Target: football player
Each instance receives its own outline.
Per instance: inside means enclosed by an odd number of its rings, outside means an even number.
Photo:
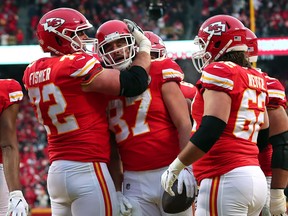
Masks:
[[[120,157],[112,156],[113,162],[116,157],[121,159],[123,167],[123,185],[122,182],[121,172],[115,173],[114,166],[111,165],[116,187],[118,191],[120,201],[124,200],[121,210],[122,215],[167,215],[162,208],[162,194],[164,192],[159,180],[162,173],[173,160],[173,159],[185,145],[189,139],[189,135],[191,130],[191,124],[185,99],[179,87],[179,85],[183,78],[183,73],[180,67],[172,60],[166,57],[163,47],[163,41],[156,35],[152,32],[145,32],[146,37],[152,42],[151,54],[150,81],[147,90],[138,96],[129,98],[121,97],[117,97],[109,102],[109,126],[111,130],[115,134],[115,138]],[[99,44],[99,50],[98,54],[107,67],[117,68],[121,70],[127,70],[130,66],[132,60],[137,52],[137,49],[132,42],[135,40],[123,22],[116,20],[112,20],[102,24],[98,29],[96,34]],[[186,167],[181,174],[178,190],[182,193],[184,183],[187,189],[187,196],[193,196],[195,184],[190,168]],[[191,215],[193,210],[189,209],[177,214],[180,215]],[[127,206],[127,200],[130,204]]]
[[[110,137],[106,115],[106,109],[108,102],[108,95],[136,96],[146,90],[148,83],[148,73],[151,61],[150,56],[151,43],[137,28],[134,22],[125,19],[125,24],[134,37],[136,42],[139,46],[139,51],[130,68],[121,72],[116,69],[103,68],[98,60],[92,55],[87,53],[87,44],[91,42],[95,44],[96,40],[87,37],[84,31],[93,27],[80,12],[69,8],[58,8],[44,14],[37,26],[37,36],[43,51],[51,53],[51,57],[41,58],[29,64],[24,72],[23,80],[38,119],[44,126],[47,131],[49,158],[51,164],[49,168],[47,185],[51,203],[52,215],[63,216],[88,216],[119,215],[117,198],[115,188],[107,167],[110,156]]]
[[[0,148],[1,146],[0,153],[0,216],[13,215],[19,215],[28,216],[28,205],[25,199],[21,190],[19,175],[19,153],[16,129],[16,120],[19,109],[19,102],[23,99],[23,94],[21,85],[15,80],[11,79],[0,79]]]
[[[250,66],[246,56],[247,49],[245,27],[238,19],[227,15],[217,15],[207,19],[201,26],[195,39],[196,44],[200,46],[200,51],[193,54],[192,59],[197,70],[202,73],[201,77],[196,86],[199,90],[192,104],[193,129],[194,133],[186,146],[163,174],[161,178],[162,185],[166,191],[172,194],[171,187],[183,168],[192,163],[195,176],[200,184],[196,212],[196,216],[211,215],[219,215],[223,216],[234,215],[258,215],[264,205],[267,188],[266,179],[259,165],[257,142],[268,142],[269,124],[267,112],[265,105],[267,101],[267,88],[264,76]]]
[[[270,125],[269,134],[270,140],[270,144],[266,146],[260,147],[259,160],[262,169],[266,177],[267,181],[268,190],[266,202],[260,216],[280,216],[286,214],[286,199],[284,194],[284,190],[288,182],[288,166],[287,161],[288,155],[286,155],[288,146],[288,118],[285,111],[287,102],[286,100],[285,89],[279,80],[266,75],[266,79],[268,91],[269,102],[267,107]],[[246,31],[249,61],[252,62],[257,62],[258,56],[258,44],[257,37],[251,30],[247,28]]]

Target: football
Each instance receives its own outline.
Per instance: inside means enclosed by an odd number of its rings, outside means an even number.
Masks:
[[[173,185],[172,188],[172,189],[175,194],[175,196],[171,196],[170,194],[165,191],[164,192],[162,196],[162,206],[165,213],[175,214],[176,213],[182,212],[188,209],[193,203],[195,199],[195,195],[194,197],[187,197],[186,194],[186,188],[184,184],[183,189],[183,190],[182,194],[178,194],[177,188],[178,182],[178,180],[176,180]]]

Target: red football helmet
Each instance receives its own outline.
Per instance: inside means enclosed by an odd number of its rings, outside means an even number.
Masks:
[[[132,63],[132,59],[135,55],[136,50],[135,39],[130,32],[127,26],[123,21],[117,20],[111,20],[102,24],[98,29],[95,37],[98,39],[98,55],[103,61],[106,66],[115,68],[121,70],[126,69]],[[121,40],[121,46],[119,44]]]
[[[258,56],[258,44],[257,37],[254,33],[253,31],[252,31],[248,28],[246,28],[246,37],[248,49],[248,52],[247,52],[249,59],[250,62],[257,62]]]
[[[231,16],[227,15],[217,15],[207,19],[201,26],[198,32],[198,34],[195,38],[194,43],[199,46],[200,50],[192,55],[193,63],[198,72],[202,72],[200,71],[211,62],[216,60],[220,57],[226,53],[233,51],[247,51],[246,38],[246,27],[237,19]]]
[[[37,35],[40,45],[44,52],[50,52],[54,53],[58,55],[70,54],[79,51],[85,51],[85,46],[88,42],[92,43],[96,43],[96,39],[85,40],[81,40],[76,33],[93,27],[84,16],[79,12],[73,9],[69,8],[57,8],[45,14],[40,20],[37,26]],[[75,41],[75,37],[78,37],[78,41]]]
[[[165,45],[162,39],[157,35],[150,31],[144,31],[145,36],[150,40],[152,46],[151,51],[151,58],[154,59],[166,58],[167,54],[166,46]]]

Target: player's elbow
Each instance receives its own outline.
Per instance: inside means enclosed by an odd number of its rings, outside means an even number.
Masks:
[[[145,69],[139,66],[132,66],[129,70],[121,71],[120,76],[120,95],[126,96],[127,97],[131,97],[139,95],[142,93],[147,89],[148,85],[148,75]]]

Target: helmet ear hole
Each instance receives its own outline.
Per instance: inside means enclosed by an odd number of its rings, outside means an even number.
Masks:
[[[62,46],[62,42],[60,38],[57,36],[55,36],[55,39],[58,45],[61,46]]]
[[[128,39],[127,37],[127,41],[130,45],[132,43],[132,39],[129,37]]]
[[[229,30],[231,27],[229,23],[227,22],[226,21],[226,25]]]
[[[217,41],[214,46],[215,48],[219,48],[221,44],[221,41]]]

